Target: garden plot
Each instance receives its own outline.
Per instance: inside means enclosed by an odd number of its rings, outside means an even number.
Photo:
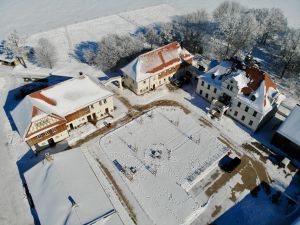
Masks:
[[[192,185],[205,175],[205,173],[216,166],[219,159],[226,153],[227,149],[217,138],[217,133],[212,129],[201,127],[198,121],[191,116],[184,113],[181,109],[173,107],[160,107],[146,113],[142,116],[103,137],[100,141],[101,149],[107,154],[111,161],[117,162],[117,168],[124,172],[121,176],[146,212],[155,224],[181,224],[186,222],[194,211],[199,211],[202,205],[190,196],[188,190]]]

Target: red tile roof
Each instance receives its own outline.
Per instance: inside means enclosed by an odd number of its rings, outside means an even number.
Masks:
[[[266,96],[270,87],[276,89],[276,86],[268,74],[261,70],[255,67],[251,67],[251,68],[246,69],[246,76],[249,77],[250,81],[247,85],[246,87],[242,88],[241,92],[246,95],[248,95],[252,93],[254,91],[258,89],[262,81],[264,81],[265,86],[264,101],[264,105],[266,105]]]
[[[56,104],[56,101],[45,96],[41,93],[42,90],[35,92],[30,94],[29,96],[33,98],[35,98],[43,101],[51,105],[56,106],[57,102]],[[46,89],[42,89],[45,90],[46,90]],[[50,88],[46,88],[48,89]]]
[[[140,56],[140,59],[148,63],[149,66],[153,60],[153,58],[159,58],[160,60],[159,64],[158,65],[153,63],[153,67],[147,70],[146,73],[155,73],[175,63],[177,63],[181,61],[181,59],[186,59],[192,55],[189,53],[182,55],[180,55],[177,51],[181,48],[180,44],[176,41],[171,43],[160,48],[154,50],[150,52],[144,54]]]

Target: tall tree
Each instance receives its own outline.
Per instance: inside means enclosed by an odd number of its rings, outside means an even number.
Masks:
[[[12,52],[14,56],[20,63],[25,68],[27,68],[27,66],[25,62],[24,57],[27,53],[26,49],[24,45],[25,40],[19,37],[19,36],[16,30],[15,30],[11,33],[10,33],[5,43],[7,50]]]
[[[55,47],[52,44],[48,39],[44,38],[40,38],[37,46],[34,50],[36,59],[39,66],[44,67],[52,69],[54,65],[57,61],[57,55]]]
[[[175,35],[176,39],[180,41],[184,47],[193,53],[202,53],[205,44],[206,36],[207,38],[208,20],[209,20],[207,12],[203,10],[198,11],[181,16],[175,19],[174,23]]]
[[[258,25],[253,15],[244,9],[239,3],[226,1],[226,2],[221,3],[219,7],[217,7],[213,14],[214,19],[218,24],[218,31],[216,34],[219,40],[219,45],[217,49],[216,47],[216,52],[221,59],[230,58],[236,55],[240,52],[250,50],[253,46],[255,40],[257,36],[257,29]]]
[[[145,36],[146,41],[150,44],[151,50],[155,45],[159,45],[161,42],[158,29],[155,25],[150,25],[149,27],[148,25]]]
[[[283,39],[281,46],[281,50],[279,56],[280,56],[280,60],[282,67],[281,75],[280,78],[283,78],[287,71],[288,72],[299,72],[300,70],[300,29],[290,29],[286,34]]]
[[[104,37],[99,44],[100,47],[97,53],[94,61],[95,65],[99,67],[103,70],[107,70],[115,68],[122,60],[126,60],[126,58],[134,56],[136,54],[141,52],[144,48],[144,46],[140,39],[134,38],[128,35],[118,35],[115,34]]]
[[[283,13],[280,9],[276,8],[269,9],[263,8],[261,9],[252,9],[250,10],[254,15],[258,23],[259,27],[260,40],[260,44],[266,44],[268,40],[272,40],[277,35],[282,32],[286,31],[287,27],[287,20]]]

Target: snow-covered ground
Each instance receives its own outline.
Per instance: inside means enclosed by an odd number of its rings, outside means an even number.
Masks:
[[[172,107],[154,109],[135,120],[107,135],[100,140],[100,149],[104,151],[112,161],[116,159],[124,167],[135,167],[138,171],[132,175],[134,179],[130,180],[124,179],[129,187],[143,207],[148,213],[155,224],[182,224],[187,220],[192,212],[199,209],[200,205],[208,200],[203,198],[201,203],[190,198],[188,191],[190,185],[199,177],[213,166],[217,166],[216,162],[227,152],[227,147],[218,140],[216,134],[201,126],[199,122],[192,117],[185,114],[182,110]]]
[[[162,4],[168,4],[183,12],[188,12],[203,8],[208,10],[210,12],[224,0],[150,0],[121,0],[123,1],[115,0],[106,1],[104,0],[87,0],[83,1],[77,0],[49,0],[45,1],[33,0],[26,0],[22,1],[16,0],[2,0],[0,3],[0,13],[1,17],[0,24],[0,39],[6,38],[7,34],[14,29],[18,30],[23,35],[29,35],[40,32],[88,20],[132,10]],[[288,0],[284,1],[280,0],[253,0],[249,1],[245,0],[239,0],[240,3],[250,7],[268,7],[266,8],[278,7],[283,10],[289,21],[292,26],[299,26],[300,17],[299,13],[300,7],[300,2],[297,0]]]

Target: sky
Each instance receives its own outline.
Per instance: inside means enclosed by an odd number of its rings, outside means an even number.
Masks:
[[[110,1],[104,0],[0,0],[0,13],[1,17],[0,22],[0,39],[4,39],[11,31],[15,29],[21,34],[26,36],[31,34],[40,32],[74,23],[76,23],[95,18],[146,7],[161,4],[169,4],[172,6],[185,12],[193,11],[197,9],[205,8],[210,12],[224,0],[108,0]],[[240,3],[249,7],[277,7],[282,9],[288,19],[289,25],[296,27],[300,27],[300,0],[239,0]]]

